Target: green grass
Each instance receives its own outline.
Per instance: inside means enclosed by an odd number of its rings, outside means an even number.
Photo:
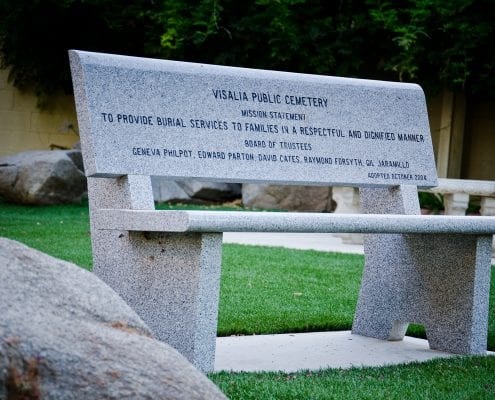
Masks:
[[[466,357],[447,360],[438,360],[422,363],[376,368],[329,369],[315,372],[308,371],[297,373],[217,373],[208,375],[231,400],[270,399],[376,399],[419,400],[442,399],[459,400],[464,399],[491,400],[495,398],[495,357]]]
[[[364,261],[363,256],[357,255],[254,246],[231,245],[223,245],[222,277],[221,284],[218,331],[219,335],[277,333],[290,332],[348,330],[352,325]],[[492,267],[488,336],[488,348],[495,351],[495,267]],[[411,323],[406,335],[426,338],[424,327]]]
[[[89,221],[87,204],[75,205],[40,206],[26,206],[0,203],[0,236],[11,238],[51,255],[74,263],[87,269],[91,269],[92,263]]]
[[[218,330],[220,335],[272,333],[350,329],[356,303],[363,265],[363,256],[228,244],[223,247],[222,275]],[[495,357],[487,358],[474,357],[393,367],[305,372],[294,374],[275,373],[211,374],[212,378],[230,398],[296,399],[303,398],[320,399],[343,398],[401,398],[416,399],[437,398],[468,399],[495,398]],[[92,264],[87,204],[31,207],[0,203],[0,235],[14,239],[52,255],[90,269]],[[492,268],[488,348],[495,351],[495,268]],[[407,333],[424,336],[422,328],[414,326]],[[226,209],[240,209],[234,205]],[[181,206],[188,209],[198,206]],[[165,205],[161,209],[171,208]]]
[[[340,330],[349,328],[353,318],[362,271],[363,257],[359,255],[354,255],[251,246],[236,245],[232,244],[223,247],[222,277],[220,296],[219,335],[293,332],[323,330]]]

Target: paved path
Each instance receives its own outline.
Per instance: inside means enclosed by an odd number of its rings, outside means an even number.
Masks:
[[[333,234],[323,233],[304,234],[298,233],[284,233],[234,232],[226,232],[224,235],[224,243],[235,243],[270,246],[278,246],[299,249],[311,249],[323,251],[330,251],[346,253],[352,253],[363,254],[363,245],[344,244],[340,238]]]
[[[379,366],[427,360],[440,357],[451,357],[451,354],[430,350],[426,340],[406,337],[404,341],[384,341],[353,335],[348,330],[338,332],[321,332],[290,334],[223,337],[217,339],[215,370],[244,371],[281,371],[292,372],[303,369],[317,370],[323,368],[348,368],[354,366]],[[362,245],[351,245],[343,244],[340,238],[332,234],[261,233],[224,233],[224,242],[256,245],[279,246],[293,248],[363,254]]]
[[[385,341],[354,335],[347,331],[337,332],[318,332],[308,333],[225,337],[217,338],[217,345],[215,370],[255,372],[260,371],[275,371],[294,372],[300,370],[316,370],[324,368],[345,368],[367,366],[380,366],[398,364],[416,361],[424,361],[436,358],[452,357],[452,354],[430,350],[426,340],[408,337],[401,341]]]

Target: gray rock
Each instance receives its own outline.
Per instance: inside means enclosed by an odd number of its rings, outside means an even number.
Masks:
[[[254,184],[242,184],[242,199],[244,206],[263,209],[275,209],[293,211],[314,211],[323,212],[332,210],[332,204],[331,187],[301,186],[264,185]]]
[[[66,151],[66,154],[72,161],[80,171],[84,173],[84,167],[82,154],[81,150],[73,149],[74,150],[70,150]]]
[[[225,397],[214,384],[187,362],[185,358],[169,346],[152,338],[149,329],[120,297],[93,274],[74,265],[54,258],[8,239],[0,239],[0,399],[224,399]]]
[[[28,151],[0,158],[0,196],[9,201],[25,204],[51,204],[79,202],[87,190],[86,179],[82,170],[82,162],[80,152],[73,150],[56,150],[52,151]]]
[[[155,202],[187,203],[191,203],[192,201],[191,197],[186,193],[184,189],[175,182],[162,177],[152,176],[151,181],[152,182],[153,196]]]
[[[72,149],[78,150],[81,151],[81,143],[82,142],[78,141],[74,143],[72,147]]]
[[[186,193],[192,198],[210,201],[222,201],[235,199],[241,197],[241,184],[230,183],[208,182],[192,180],[183,181],[177,182],[179,186],[183,188]]]
[[[235,199],[241,197],[241,184],[209,182],[203,182],[192,180],[175,182],[163,177],[152,176],[152,184],[154,201],[159,202],[182,203],[192,203],[203,204],[215,202],[220,202]]]

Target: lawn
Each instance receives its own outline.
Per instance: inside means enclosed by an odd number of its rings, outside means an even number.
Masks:
[[[330,369],[319,371],[305,371],[298,373],[221,373],[211,374],[210,377],[230,399],[248,400],[269,399],[337,399],[355,399],[420,400],[444,399],[455,400],[460,399],[493,400],[495,396],[495,357],[465,357],[452,359],[436,360],[430,362],[377,368]]]
[[[347,329],[351,327],[364,261],[363,256],[228,244],[223,246],[222,274],[218,334],[223,335],[335,330]],[[210,374],[211,378],[232,398],[369,398],[384,397],[385,390],[388,398],[495,398],[495,357],[485,358],[475,357],[396,367],[357,369],[346,371],[332,370],[294,374]],[[0,203],[0,235],[14,239],[52,255],[75,263],[91,270],[91,251],[87,204],[76,205],[30,207]],[[491,283],[489,327],[489,348],[495,351],[495,277]],[[424,335],[422,328],[413,327],[408,334]],[[356,393],[355,397],[349,397],[351,393]]]

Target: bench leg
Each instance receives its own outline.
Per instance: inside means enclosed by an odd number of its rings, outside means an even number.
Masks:
[[[204,372],[213,371],[214,363],[220,278],[222,234],[184,234],[176,233],[172,234],[103,230],[95,229],[92,209],[106,208],[154,209],[151,181],[149,176],[130,176],[116,179],[108,178],[88,178],[88,193],[91,217],[91,231],[93,254],[93,271],[125,300],[149,327],[158,339],[170,344],[185,356],[191,363]]]
[[[491,252],[491,237],[459,234],[429,235],[380,235],[368,235],[365,241],[366,264],[355,317],[352,330],[355,334],[389,340],[402,340],[409,322],[421,323],[425,327],[430,348],[460,354],[482,354],[486,353]]]
[[[204,372],[213,371],[214,363],[219,293],[222,237],[222,233],[194,234],[175,234],[136,232],[123,232],[102,230],[93,232],[94,272],[115,290],[136,312],[150,328],[158,339],[168,343],[186,357],[191,363]]]

